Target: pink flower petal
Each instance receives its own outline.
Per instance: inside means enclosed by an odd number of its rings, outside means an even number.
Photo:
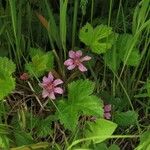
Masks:
[[[49,98],[52,99],[56,99],[56,96],[55,98],[54,92],[52,92],[49,94]]]
[[[64,63],[64,65],[69,66],[73,64],[73,60],[71,59],[67,59]]]
[[[54,78],[51,72],[49,72],[48,77],[48,78],[50,82],[54,80]]]
[[[71,58],[75,58],[76,56],[74,51],[72,50],[70,50],[69,53],[69,57]]]
[[[81,62],[78,67],[81,72],[83,72],[87,71],[87,69]]]
[[[83,51],[79,50],[75,52],[76,57],[80,58],[82,56],[82,52]]]
[[[54,85],[55,86],[56,86],[63,83],[64,82],[60,79],[56,79],[56,81],[55,79],[53,83]]]
[[[71,65],[67,67],[68,70],[72,70],[77,66],[75,65]]]
[[[90,56],[86,56],[80,59],[82,61],[80,62],[87,61],[91,60],[91,57]]]
[[[62,94],[63,93],[63,89],[59,87],[56,87],[54,90],[55,93]]]
[[[111,114],[109,113],[105,113],[104,116],[106,119],[110,119],[111,118]]]
[[[47,83],[39,83],[39,86],[43,88],[45,88],[47,85]]]
[[[44,98],[48,97],[49,93],[45,90],[43,90],[42,95],[43,99]]]
[[[45,75],[43,78],[43,82],[45,83],[49,83],[50,79],[49,81],[49,77],[48,79]]]
[[[110,112],[111,110],[111,105],[109,104],[104,106],[104,111],[106,112]]]

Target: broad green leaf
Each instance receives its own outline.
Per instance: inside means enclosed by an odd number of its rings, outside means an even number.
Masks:
[[[116,47],[117,37],[118,39],[118,34],[114,33],[116,34],[112,34],[112,38],[110,38],[111,43],[113,44],[114,43],[113,47],[108,51],[104,54],[104,59],[106,64],[112,71],[117,72],[117,71],[119,68],[121,61],[120,56],[119,58],[119,54]]]
[[[10,75],[14,72],[15,72],[16,67],[14,63],[13,64],[12,60],[10,60],[6,57],[0,57],[0,72],[6,71],[4,72],[6,72]]]
[[[137,49],[133,49],[126,63],[126,65],[135,66],[137,66],[140,60],[140,55],[138,50]],[[122,60],[124,63],[126,59],[128,54],[128,51],[125,51],[127,52],[123,55],[125,56],[122,56]]]
[[[11,75],[10,77],[10,72],[3,71],[1,70],[3,72],[0,72],[0,86],[1,84],[0,89],[0,100],[1,100],[7,96],[9,95],[7,94],[10,94],[15,88],[15,80]]]
[[[132,111],[129,111],[125,112],[119,112],[113,116],[115,117],[114,120],[118,125],[123,126],[127,126],[134,125],[136,123],[138,116],[138,114],[136,112]]]
[[[78,116],[79,118],[78,110],[74,104],[71,106],[72,105],[68,103],[69,100],[63,100],[59,102],[58,107],[59,111],[58,113],[58,117],[61,123],[62,124],[63,124],[65,128],[73,131],[73,129],[74,131],[78,123]]]
[[[117,124],[107,120],[103,119],[97,119],[96,122],[89,122],[87,125],[87,127],[85,133],[86,138],[93,138],[93,140],[91,140],[95,143],[99,143],[102,142],[108,138],[103,136],[109,136],[107,137],[111,136],[117,127]],[[99,137],[96,139],[94,139],[94,137]]]
[[[69,84],[68,89],[68,100],[62,100],[58,102],[58,106],[59,112],[56,113],[58,113],[58,117],[61,123],[64,124],[64,125],[66,129],[71,129],[69,130],[74,131],[78,124],[78,120],[81,114],[82,115],[91,115],[99,117],[102,117],[103,115],[103,105],[101,99],[93,95],[92,95],[94,88],[94,83],[88,80],[78,80],[75,82],[73,82]]]
[[[138,147],[135,148],[135,150],[149,150],[150,148],[150,131],[147,131],[143,133],[140,138],[140,145],[139,143]]]
[[[91,146],[88,146],[93,150],[108,150],[106,143],[102,142],[104,143],[99,143],[95,144],[91,143],[93,144],[91,148]]]
[[[113,37],[111,35],[113,34],[112,29],[112,28],[105,25],[100,25],[96,27],[93,30],[93,28],[88,22],[80,31],[79,37],[80,39],[83,43],[91,48],[92,52],[99,54],[107,52],[105,51],[109,49],[112,47],[113,39],[112,41]]]
[[[26,64],[25,67],[27,71],[28,71],[31,76],[34,76],[39,77],[43,75],[46,71],[50,71],[53,67],[54,63],[54,58],[52,52],[43,53],[43,52],[38,49],[37,50],[33,49],[31,49],[31,53],[30,54],[32,58],[32,61]]]
[[[112,144],[109,148],[108,150],[120,150],[119,146],[115,144]]]
[[[36,137],[44,138],[50,135],[51,133],[52,135],[52,121],[54,120],[52,116],[53,115],[49,115],[49,116],[45,118],[40,116],[41,117],[28,113],[26,113],[26,128],[30,130],[34,130],[36,135],[38,136]]]
[[[39,119],[37,126],[36,124],[37,132],[37,136],[40,137],[45,137],[51,134],[52,132],[52,128],[51,127],[52,123],[52,119],[50,115],[49,117],[48,117],[44,119]]]
[[[92,39],[94,35],[92,34],[94,34],[94,30],[92,26],[88,23],[83,27],[82,28],[80,31],[79,37],[80,39],[85,45],[90,46],[92,43]]]
[[[110,35],[112,34],[112,28],[105,25],[100,25],[95,28],[94,29],[94,40],[93,38],[94,42],[96,40],[100,40],[106,38]]]
[[[31,58],[32,58],[37,55],[40,56],[44,55],[44,52],[39,48],[30,48],[30,49],[29,53]]]
[[[108,67],[112,70],[116,72],[118,69],[120,65],[121,61],[121,59],[120,59],[118,54],[115,48],[113,48],[113,49],[106,52],[104,56],[105,61]]]
[[[133,40],[133,36],[130,34],[122,34],[124,35],[119,35],[117,42],[117,45],[116,45],[119,55],[120,59],[125,63],[127,64],[125,65],[133,66],[137,66],[140,61],[140,55],[139,50],[135,47],[133,47],[132,51],[131,49],[131,54],[129,51],[131,47]]]
[[[111,44],[109,43],[100,43],[97,41],[93,41],[92,45],[91,43],[91,48],[93,52],[98,54],[105,53],[107,49],[110,49],[111,48]]]
[[[69,84],[68,87],[69,92],[68,97],[71,101],[71,103],[74,99],[77,100],[80,98],[82,98],[88,95],[91,95],[93,93],[95,86],[96,85],[92,82],[88,80],[78,80],[76,81],[75,81]]]

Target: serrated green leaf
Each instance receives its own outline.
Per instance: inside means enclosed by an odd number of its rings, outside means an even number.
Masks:
[[[27,121],[26,123],[27,129],[36,131],[34,133],[38,136],[36,137],[44,138],[50,135],[51,133],[52,135],[52,130],[53,132],[51,125],[52,127],[52,121],[54,120],[52,116],[53,115],[47,116],[49,117],[44,118],[37,116],[33,116],[33,114],[27,113],[26,114],[26,121]],[[16,122],[15,125],[17,124]]]
[[[108,138],[104,137],[105,136],[109,136],[107,137],[111,136],[117,127],[117,124],[107,120],[103,119],[98,119],[94,122],[89,122],[87,125],[85,133],[86,138],[93,138],[93,140],[91,140],[95,143],[99,143],[102,142]],[[94,139],[94,137],[99,137],[96,139]]]
[[[10,75],[14,72],[15,72],[16,67],[14,63],[13,64],[12,60],[10,60],[6,57],[0,57],[0,70],[1,72],[5,71],[6,72]]]
[[[100,25],[93,29],[93,28],[88,22],[80,31],[79,37],[80,39],[83,43],[91,48],[92,52],[99,54],[107,52],[105,51],[109,49],[110,49],[112,45],[113,37],[111,37],[111,36],[113,32],[112,33],[112,28],[105,25]]]
[[[30,48],[30,49],[29,53],[31,58],[32,58],[37,55],[40,56],[44,55],[44,52],[39,48]]]
[[[58,117],[61,123],[62,124],[63,124],[65,128],[73,131],[76,127],[78,123],[78,119],[79,115],[77,110],[74,105],[71,106],[68,102],[68,100],[64,101],[64,100],[60,101],[59,102],[58,107],[59,111],[58,113]]]
[[[33,48],[30,55],[34,57],[32,57],[32,62],[27,63],[25,66],[26,69],[32,77],[33,76],[39,77],[43,75],[46,71],[50,71],[53,67],[54,63],[54,58],[52,52],[46,52],[48,53],[39,52],[41,51],[37,49],[37,53],[35,52],[36,50],[34,49]]]
[[[110,35],[112,34],[112,28],[105,25],[100,25],[95,28],[94,29],[94,40],[93,38],[94,42],[96,39],[98,41],[102,39],[106,38]]]
[[[52,119],[50,115],[49,117],[48,117],[44,119],[40,119],[38,122],[37,127],[36,125],[37,131],[37,135],[38,137],[42,137],[42,138],[47,136],[51,134],[52,132],[52,128],[51,127],[52,123]]]
[[[75,98],[76,100],[80,98],[82,98],[88,95],[91,95],[93,93],[95,86],[96,85],[92,82],[88,80],[79,80],[75,81],[69,84],[68,87],[69,92],[68,97],[69,100],[70,98],[71,102],[74,101]]]
[[[99,43],[98,41],[94,41],[91,46],[91,48],[93,52],[98,54],[105,53],[107,49],[110,49],[111,48],[111,44],[109,43]]]
[[[88,80],[78,80],[78,81],[70,83],[68,87],[68,92],[69,92],[68,96],[68,100],[63,100],[59,101],[58,106],[59,112],[57,112],[58,117],[61,123],[64,124],[64,127],[69,130],[74,131],[78,123],[79,116],[82,114],[83,115],[91,115],[99,117],[102,117],[103,115],[103,105],[101,99],[93,95],[92,95],[94,88],[94,83]]]
[[[13,90],[15,89],[15,79],[11,76],[10,76],[8,72],[3,72],[5,71],[1,72],[0,73],[0,86],[1,84],[0,89],[0,99],[1,101],[4,97],[8,96],[8,93],[9,95],[12,91]]]
[[[127,126],[134,125],[136,123],[138,116],[138,114],[136,112],[132,111],[128,111],[126,112],[118,112],[118,113],[113,116],[115,116],[114,120],[118,125],[123,126]]]
[[[94,30],[92,26],[88,23],[83,27],[82,28],[80,31],[79,37],[82,42],[88,46],[92,45],[91,44],[94,32]]]

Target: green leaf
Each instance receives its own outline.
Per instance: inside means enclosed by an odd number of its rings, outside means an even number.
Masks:
[[[1,84],[0,89],[0,100],[1,100],[15,89],[15,80],[12,76],[11,74],[15,71],[15,65],[12,61],[7,58],[3,57],[5,58],[0,57],[0,86]]]
[[[140,55],[138,50],[137,49],[133,49],[126,63],[126,65],[135,66],[137,66],[140,60]],[[126,50],[126,54],[125,52],[124,56],[122,56],[122,60],[124,63],[127,57],[128,53]]]
[[[10,60],[6,57],[0,57],[0,71],[3,72],[3,71],[8,73],[10,75],[14,72],[15,72],[16,67],[14,63],[13,64],[12,60]]]
[[[115,72],[118,70],[121,62],[121,59],[119,58],[119,54],[117,53],[115,48],[113,48],[113,49],[106,52],[104,56],[105,61],[108,67]]]
[[[0,76],[0,86],[1,84],[0,89],[0,100],[1,100],[7,96],[9,95],[7,94],[10,94],[15,88],[15,80],[10,74],[10,72],[2,71],[1,69]]]
[[[18,146],[27,145],[35,143],[34,142],[31,135],[28,133],[24,131],[16,131],[14,134],[15,138],[15,142],[17,145]]]
[[[111,48],[111,44],[109,43],[100,43],[97,41],[93,41],[93,44],[92,42],[91,48],[93,52],[98,54],[105,53],[107,49],[110,49]]]
[[[93,93],[95,86],[96,85],[92,82],[88,80],[79,80],[75,81],[69,84],[68,87],[69,92],[68,97],[71,101],[71,102],[75,100],[73,99],[79,100],[77,99],[82,98],[88,95],[91,95]]]
[[[128,111],[126,112],[118,112],[118,113],[113,116],[115,116],[114,120],[118,125],[123,126],[127,126],[134,125],[136,123],[138,116],[138,114],[136,112],[132,111]]]
[[[108,150],[120,150],[119,146],[115,144],[112,144],[109,148]]]
[[[112,47],[113,36],[112,38],[112,28],[105,25],[100,25],[93,29],[93,28],[88,22],[80,31],[79,37],[80,39],[83,43],[91,48],[92,52],[99,54],[107,52],[105,51],[109,49]]]
[[[44,118],[37,116],[34,115],[29,113],[26,113],[26,122],[27,120],[26,125],[28,130],[29,128],[30,132],[31,130],[34,131],[32,130],[36,131],[34,133],[38,136],[36,137],[44,138],[50,135],[51,133],[52,135],[52,121],[54,120],[52,115],[48,116],[49,117]],[[16,126],[16,123],[15,124]]]
[[[61,123],[64,124],[64,127],[69,130],[74,131],[76,127],[78,124],[78,120],[81,114],[84,115],[91,115],[99,117],[102,117],[103,115],[103,105],[101,99],[93,95],[92,95],[94,88],[94,83],[88,80],[78,80],[78,81],[70,83],[68,87],[68,100],[62,100],[58,102],[58,106],[59,112],[57,112],[58,117]]]
[[[45,137],[51,134],[52,132],[52,128],[51,127],[52,123],[52,119],[51,116],[46,117],[48,118],[43,119],[39,119],[37,126],[36,124],[37,132],[38,137]]]
[[[104,54],[104,59],[106,64],[112,71],[117,72],[117,71],[119,68],[121,61],[120,56],[119,58],[119,54],[116,48],[116,44],[114,44],[112,48]],[[112,44],[117,42],[118,34],[114,33],[113,35],[112,33],[112,38],[110,38]]]
[[[97,119],[96,122],[89,122],[87,125],[87,127],[85,133],[86,138],[93,138],[93,140],[91,140],[95,143],[99,143],[102,142],[108,138],[103,136],[109,136],[107,137],[111,136],[117,127],[117,124],[107,120],[103,119]],[[95,139],[94,138],[94,137],[99,137]]]
[[[138,147],[135,148],[135,150],[149,150],[150,148],[150,131],[147,131],[143,133],[140,138],[140,145],[139,143]]]
[[[25,67],[27,71],[28,71],[31,76],[41,77],[46,71],[51,71],[49,70],[53,69],[54,61],[53,53],[51,52],[49,52],[45,53],[38,49],[31,49],[31,52],[30,53],[32,61],[26,64]]]
[[[93,145],[95,146],[91,149],[94,150],[108,150],[106,143],[98,143]]]
[[[40,56],[44,55],[44,52],[39,48],[30,48],[30,49],[29,53],[31,58],[32,58],[37,55]]]
[[[80,31],[79,37],[80,39],[85,45],[90,46],[92,43],[92,39],[94,35],[92,34],[94,34],[94,30],[92,26],[88,23],[83,27],[82,28]]]
[[[120,59],[125,63],[127,64],[125,65],[133,66],[137,66],[140,61],[140,55],[139,50],[135,47],[134,46],[131,52],[131,54],[129,51],[133,41],[133,36],[130,34],[122,34],[124,35],[119,35],[117,43],[117,48],[119,55]],[[127,58],[127,62],[126,60]]]

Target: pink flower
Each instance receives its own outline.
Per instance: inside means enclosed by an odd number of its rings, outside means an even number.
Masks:
[[[110,119],[111,117],[111,106],[112,105],[108,104],[104,106],[104,116],[106,119]]]
[[[63,89],[59,87],[58,86],[58,85],[63,83],[64,82],[60,79],[54,79],[54,78],[51,72],[49,72],[48,77],[44,76],[43,78],[43,82],[39,85],[43,88],[42,96],[43,98],[50,97],[48,98],[53,99],[57,98],[55,97],[55,93],[59,94],[63,94]]]
[[[84,61],[88,61],[92,58],[90,56],[86,56],[82,57],[82,51],[81,50],[75,51],[71,50],[70,52],[69,50],[69,57],[71,57],[64,62],[65,67],[66,65],[68,70],[72,70],[77,67],[78,67],[78,69],[82,72],[88,71],[87,70],[87,68],[82,64]]]

